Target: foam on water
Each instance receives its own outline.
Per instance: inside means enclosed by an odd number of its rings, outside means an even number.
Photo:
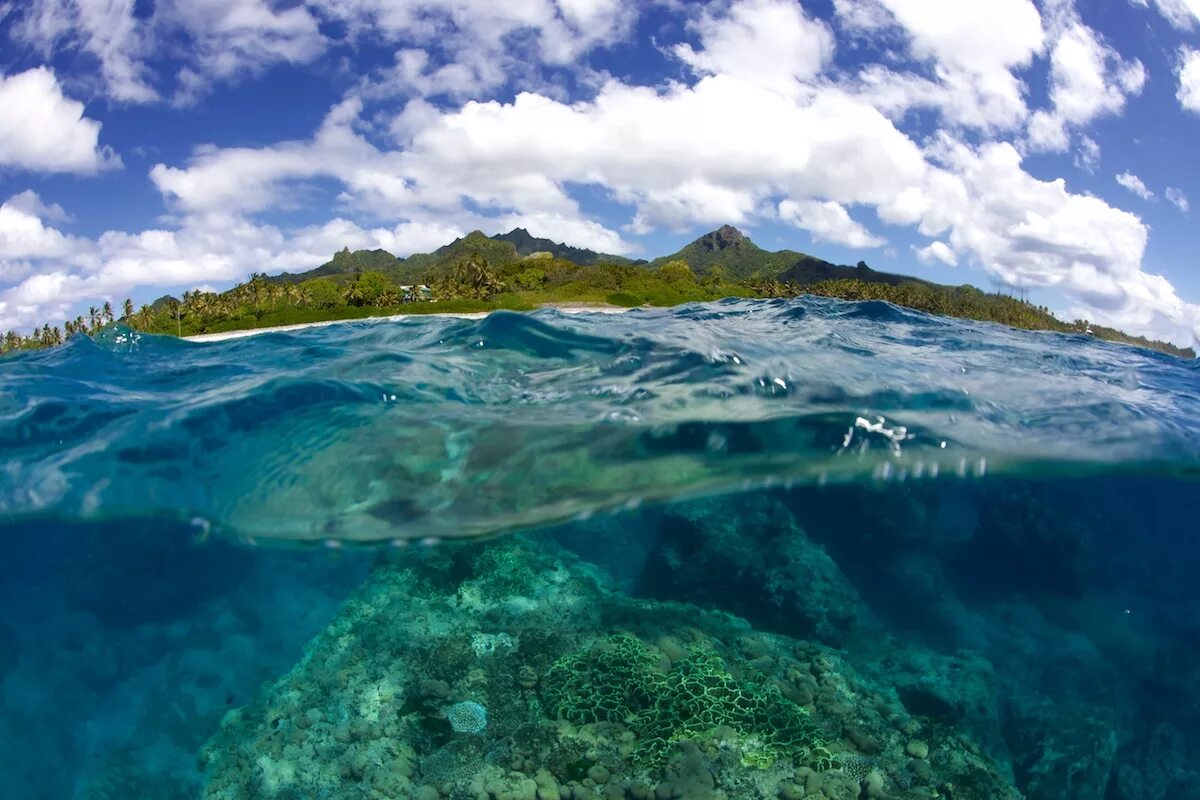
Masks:
[[[96,341],[80,336],[64,347],[0,360],[0,444],[5,452],[0,510],[10,521],[165,518],[192,522],[202,530],[255,541],[372,542],[485,535],[643,503],[763,485],[890,480],[950,480],[995,475],[1119,472],[1194,475],[1200,450],[1200,372],[1194,363],[1080,336],[1025,332],[988,324],[932,317],[877,302],[853,303],[808,298],[791,301],[730,301],[616,315],[498,312],[480,320],[416,317],[397,321],[351,323],[202,344],[111,329]]]

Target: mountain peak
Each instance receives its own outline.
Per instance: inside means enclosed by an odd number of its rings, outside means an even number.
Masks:
[[[617,263],[629,263],[629,260],[622,257],[598,253],[591,250],[572,246],[531,235],[527,229],[518,227],[507,233],[493,236],[494,240],[510,243],[521,256],[527,257],[537,254],[549,254],[554,257],[565,259],[584,266],[590,265],[603,261],[611,261]]]
[[[716,230],[704,235],[697,240],[695,244],[709,251],[718,251],[743,245],[752,245],[748,237],[738,229],[728,224]]]

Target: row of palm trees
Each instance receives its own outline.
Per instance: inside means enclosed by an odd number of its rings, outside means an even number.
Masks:
[[[86,316],[80,315],[71,320],[64,321],[61,326],[53,326],[46,324],[26,335],[10,330],[0,337],[0,354],[18,350],[37,349],[59,345],[75,335],[91,335],[107,324],[117,321],[111,301],[106,301],[99,307],[91,306]],[[123,321],[132,318],[134,313],[132,299],[126,298],[123,304]]]
[[[385,275],[377,272],[356,273],[341,284],[326,278],[317,278],[299,283],[272,281],[263,273],[252,273],[247,280],[222,293],[194,290],[184,292],[179,299],[171,298],[135,309],[132,299],[124,299],[119,318],[110,300],[59,326],[45,325],[27,335],[11,331],[0,337],[0,353],[23,349],[35,349],[57,345],[76,335],[92,335],[104,326],[118,320],[138,330],[183,335],[185,331],[202,331],[220,321],[262,316],[274,312],[293,309],[327,309],[342,305],[392,307],[410,299],[421,299],[423,295],[407,292]],[[432,297],[438,300],[475,299],[490,300],[507,289],[483,255],[471,255],[459,262],[433,286]]]

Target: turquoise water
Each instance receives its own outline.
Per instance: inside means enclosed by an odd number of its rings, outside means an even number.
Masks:
[[[546,798],[989,797],[1142,799],[1200,797],[1200,603],[1199,599],[1200,369],[1192,362],[1084,338],[934,318],[884,304],[808,300],[734,301],[614,315],[549,312],[350,323],[199,345],[110,327],[102,336],[0,360],[0,536],[0,789],[13,798]],[[459,729],[462,709],[485,713]]]

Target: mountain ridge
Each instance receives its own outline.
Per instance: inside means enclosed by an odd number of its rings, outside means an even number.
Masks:
[[[706,277],[718,266],[729,279],[744,281],[773,281],[806,284],[823,280],[856,279],[870,283],[938,285],[912,276],[876,271],[861,261],[855,266],[839,265],[808,254],[788,249],[771,252],[760,247],[744,232],[734,226],[726,225],[702,235],[676,252],[647,261],[609,254],[533,236],[524,228],[490,236],[477,229],[429,253],[416,253],[406,258],[398,257],[382,249],[351,251],[345,247],[328,262],[308,271],[297,273],[286,272],[266,278],[269,282],[298,283],[316,278],[328,278],[340,283],[361,272],[377,271],[402,284],[427,283],[443,278],[461,259],[478,254],[494,267],[501,267],[534,257],[546,256],[586,267],[604,263],[637,266],[653,270],[673,261],[686,261],[698,277]]]

